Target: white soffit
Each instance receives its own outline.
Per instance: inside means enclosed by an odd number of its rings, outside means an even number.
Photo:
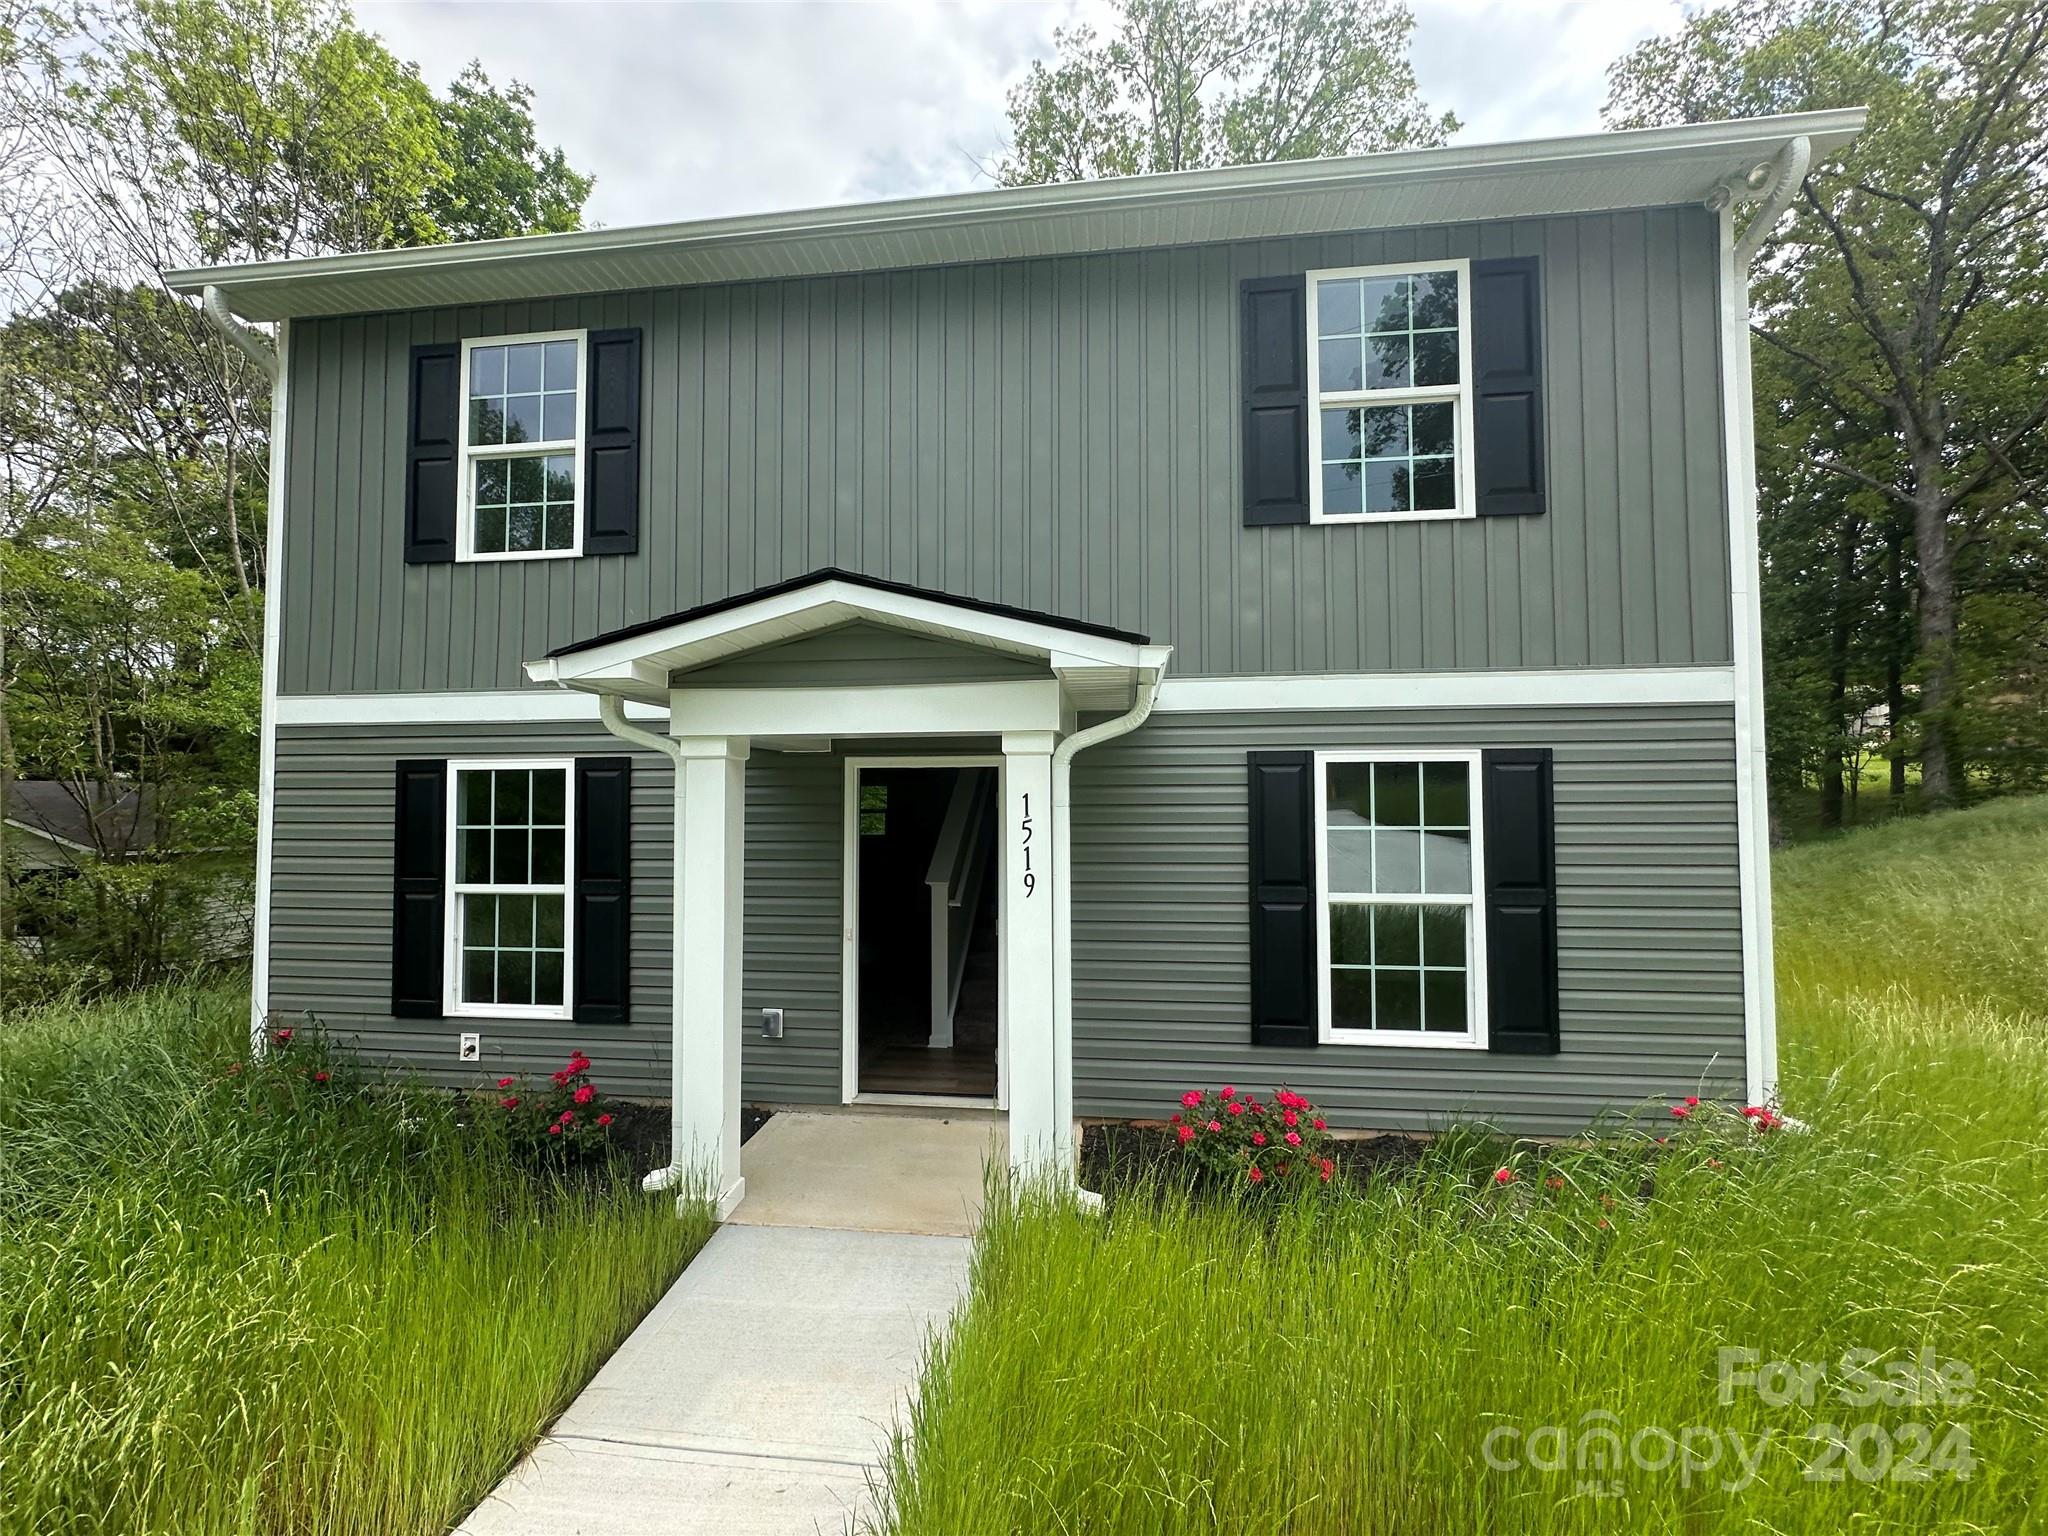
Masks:
[[[168,275],[172,288],[191,295],[217,285],[234,311],[251,320],[386,311],[670,286],[821,275],[1694,203],[1721,183],[1769,160],[1794,136],[1807,136],[1816,161],[1850,141],[1864,124],[1863,108],[1727,122],[1014,188],[840,207],[181,271]]]

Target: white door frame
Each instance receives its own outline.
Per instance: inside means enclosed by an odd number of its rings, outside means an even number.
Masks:
[[[909,768],[994,768],[998,773],[999,796],[1005,759],[1001,754],[959,754],[846,756],[843,787],[842,916],[842,1103],[921,1105],[940,1107],[988,1106],[987,1100],[944,1095],[862,1093],[859,1089],[859,789],[861,772],[866,769]],[[995,1109],[1007,1107],[1008,989],[999,985]],[[1008,897],[999,872],[998,914],[999,975],[1005,972],[999,960],[1009,932],[1002,908]]]

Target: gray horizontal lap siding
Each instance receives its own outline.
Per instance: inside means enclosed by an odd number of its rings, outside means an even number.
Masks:
[[[1568,1133],[1648,1097],[1707,1089],[1730,1097],[1743,1091],[1743,1028],[1732,713],[1727,706],[1646,706],[1602,709],[1430,710],[1156,716],[1140,732],[1082,754],[1074,769],[1075,1102],[1080,1115],[1163,1117],[1180,1089],[1202,1085],[1290,1086],[1317,1099],[1337,1125],[1427,1129],[1453,1117],[1486,1118],[1525,1133]],[[1549,1057],[1395,1047],[1256,1048],[1249,1041],[1247,750],[1262,748],[1370,748],[1394,746],[1550,746],[1555,764],[1562,1051]]]
[[[371,1061],[413,1069],[438,1082],[467,1086],[506,1073],[550,1071],[577,1045],[592,1057],[603,1086],[630,1097],[667,1098],[671,1086],[670,1017],[673,780],[665,757],[629,748],[595,726],[381,727],[286,727],[279,729],[269,987],[273,1015],[313,1014],[332,1035]],[[394,764],[404,758],[623,754],[633,757],[632,820],[631,1010],[626,1025],[495,1019],[401,1020],[390,1015]],[[744,1050],[743,1090],[750,1101],[838,1100],[840,767],[837,761],[762,753],[749,763],[744,996],[750,1009],[771,1001],[786,1008],[786,1037],[768,1050]],[[457,1061],[458,1034],[468,1029],[483,1034],[484,1058],[480,1068]]]
[[[1714,221],[1700,209],[1667,209],[622,294],[294,323],[282,616],[282,686],[286,693],[505,688],[520,683],[519,663],[555,646],[832,564],[914,584],[1132,629],[1175,646],[1177,675],[1728,662],[1731,652],[1718,381]],[[1244,529],[1239,508],[1238,279],[1328,266],[1521,254],[1543,258],[1549,515],[1452,522]],[[647,332],[640,554],[622,557],[407,566],[401,561],[407,350],[415,343],[577,326],[640,326]]]
[[[1425,1128],[1464,1114],[1534,1133],[1572,1133],[1604,1111],[1696,1087],[1734,1096],[1744,1073],[1731,710],[1702,706],[1156,715],[1140,732],[1081,754],[1073,774],[1076,1110],[1083,1115],[1157,1116],[1180,1088],[1200,1083],[1287,1084],[1318,1097],[1340,1126]],[[1249,1042],[1245,752],[1258,747],[1370,747],[1536,745],[1555,750],[1563,1052],[1552,1058],[1386,1048],[1255,1049]],[[398,757],[618,752],[619,744],[596,728],[285,727],[280,733],[271,995],[280,1014],[309,1010],[374,1058],[403,1061],[451,1083],[480,1079],[453,1059],[459,1029],[482,1028],[488,1071],[549,1069],[573,1042],[591,1053],[609,1087],[664,1098],[669,1088],[670,780],[662,758],[634,753],[633,1019],[627,1026],[398,1020],[388,1016],[392,765]],[[748,765],[744,1006],[786,1009],[783,1041],[745,1036],[743,1090],[750,1102],[838,1102],[844,758],[756,751]]]

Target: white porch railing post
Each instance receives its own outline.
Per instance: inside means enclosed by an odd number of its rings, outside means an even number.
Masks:
[[[1064,876],[1054,856],[1052,755],[1057,735],[1049,731],[1004,734],[1003,813],[999,832],[1004,882],[999,906],[1011,1164],[1022,1174],[1046,1173],[1070,1183],[1075,1174],[1070,1110],[1061,1110],[1071,1100],[1060,1079],[1055,1027],[1054,964],[1055,883]]]
[[[743,737],[680,737],[676,788],[673,922],[672,1163],[710,1174],[718,1218],[726,1218],[744,1196],[740,1154],[742,915],[745,773],[750,741]]]

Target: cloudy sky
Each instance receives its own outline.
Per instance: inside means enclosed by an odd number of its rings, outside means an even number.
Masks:
[[[1005,93],[1034,57],[1051,55],[1054,28],[1098,15],[1092,0],[981,0],[952,4],[889,0],[722,0],[718,3],[620,3],[604,0],[357,0],[357,16],[441,87],[474,55],[495,80],[519,79],[534,87],[538,128],[598,180],[588,217],[612,226],[967,189],[990,183],[982,168],[1000,147]],[[1464,143],[1596,130],[1607,64],[1634,41],[1677,24],[1680,0],[1412,0],[1418,23],[1413,53],[1425,101],[1460,115]]]

